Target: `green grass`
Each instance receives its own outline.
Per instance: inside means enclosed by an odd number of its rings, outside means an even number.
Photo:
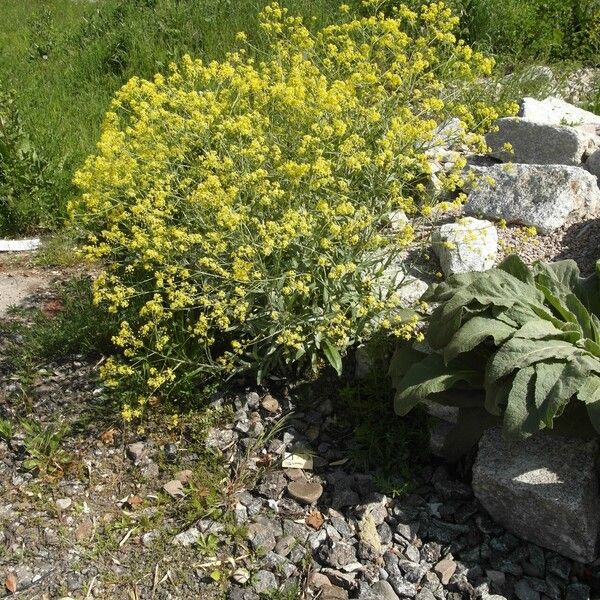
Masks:
[[[24,311],[20,309],[15,311],[18,318],[7,320],[0,320],[0,336],[6,335],[15,340],[3,361],[11,371],[26,372],[36,368],[46,360],[60,361],[76,354],[91,357],[99,356],[111,350],[112,346],[111,337],[118,331],[113,318],[96,307],[93,303],[90,277],[81,276],[62,284],[57,299],[50,302],[44,310]]]

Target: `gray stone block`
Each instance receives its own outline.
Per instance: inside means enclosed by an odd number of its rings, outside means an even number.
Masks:
[[[562,226],[570,215],[576,215],[580,218],[597,216],[600,209],[600,191],[598,187],[597,178],[582,168],[562,165],[503,164],[485,168],[479,167],[471,167],[478,179],[469,194],[465,209],[468,214],[479,215],[493,219],[504,219],[508,222],[536,227],[540,233],[549,233]]]
[[[589,156],[585,164],[585,168],[595,177],[600,178],[600,149],[598,149]]]
[[[475,495],[494,520],[516,535],[543,547],[551,549],[565,556],[584,563],[593,561],[597,555],[597,545],[600,522],[600,504],[597,465],[599,442],[570,439],[543,430],[525,440],[509,443],[504,439],[500,428],[493,428],[486,431],[479,444],[479,451],[473,472],[473,487]]]
[[[541,101],[529,97],[522,99],[519,116],[543,123],[554,124],[558,125],[563,124],[577,125],[582,124],[600,124],[600,116],[572,105],[557,97],[549,97]]]
[[[554,125],[533,121],[529,119],[513,118],[500,118],[495,124],[499,130],[486,134],[486,142],[490,147],[492,156],[507,162],[534,164],[560,164],[577,166],[581,164],[584,156],[593,146],[592,136],[581,130],[565,125]],[[510,144],[512,151],[508,151],[504,149],[505,144]]]
[[[439,259],[441,268],[445,275],[475,271],[484,271],[493,267],[496,260],[498,245],[498,236],[496,228],[490,221],[476,219],[471,217],[464,217],[453,223],[447,223],[435,228],[432,235],[432,247]]]

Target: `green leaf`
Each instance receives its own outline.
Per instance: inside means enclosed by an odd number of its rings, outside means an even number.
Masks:
[[[568,402],[585,384],[591,372],[597,372],[600,367],[600,362],[588,355],[572,357],[568,362],[558,363],[554,365],[541,363],[537,363],[538,378],[536,384],[536,394],[535,399],[536,409],[540,422],[540,427],[546,426],[552,429],[554,420],[561,415]]]
[[[399,343],[396,347],[391,359],[388,374],[391,380],[393,388],[399,387],[401,381],[411,366],[416,363],[424,359],[428,355],[415,349],[407,343]]]
[[[429,302],[439,303],[448,301],[458,290],[467,288],[472,283],[481,277],[481,273],[475,272],[465,272],[451,275],[443,282],[432,285],[422,296],[422,300]]]
[[[552,428],[554,419],[560,416],[569,400],[577,393],[578,389],[582,386],[589,371],[585,368],[581,369],[583,364],[578,361],[571,361],[565,366],[561,375],[552,387],[544,403],[541,408],[545,425],[549,428]]]
[[[461,290],[454,295],[451,299],[437,307],[430,316],[427,334],[427,340],[434,350],[444,347],[461,326],[464,318],[471,314],[468,309],[468,305],[470,301],[470,296],[465,291]]]
[[[600,359],[600,345],[594,341],[587,338],[583,340],[578,340],[582,347],[586,349],[589,353]]]
[[[529,435],[544,427],[552,428],[556,418],[560,417],[570,400],[580,389],[585,387],[590,371],[600,367],[600,363],[589,356],[580,356],[568,362],[541,362],[531,367],[518,371],[514,379],[505,416],[505,425],[507,434],[512,437]],[[531,369],[535,369],[535,377],[532,377]]]
[[[518,438],[532,433],[538,429],[537,423],[531,424],[532,417],[531,406],[533,400],[536,369],[532,366],[518,370],[513,380],[508,396],[508,400],[503,420],[505,434],[510,438]]]
[[[574,293],[579,294],[582,280],[580,277],[580,272],[576,262],[570,259],[551,263],[536,262],[533,268],[535,275],[536,282],[539,282],[552,291],[555,296],[562,297],[563,293]]]
[[[555,339],[525,339],[513,337],[501,346],[497,353],[490,358],[487,365],[485,379],[486,385],[496,381],[516,370],[547,360],[561,360],[571,359],[586,354],[586,351],[564,341]]]
[[[584,384],[580,387],[577,393],[578,398],[586,404],[587,411],[590,421],[596,432],[600,433],[600,377],[596,376],[591,376],[586,379]]]
[[[534,276],[530,269],[522,260],[518,255],[510,255],[499,264],[497,268],[503,270],[524,283],[530,285],[534,285]]]
[[[563,334],[562,330],[556,327],[550,322],[540,319],[535,319],[525,323],[515,332],[513,337],[517,339],[521,339],[542,340],[561,335]]]
[[[538,284],[538,288],[541,290],[545,297],[547,302],[559,317],[565,321],[578,324],[576,316],[568,309],[564,303],[564,299],[561,299],[552,293],[552,291],[544,285]]]
[[[341,375],[343,366],[341,356],[337,348],[327,339],[322,339],[322,345],[323,351],[328,362],[334,369],[339,376]]]
[[[515,332],[514,328],[492,317],[479,316],[475,316],[468,321],[457,331],[443,351],[444,360],[447,364],[460,354],[473,350],[477,346],[485,340],[491,337],[497,346],[506,340]]]
[[[543,320],[547,321],[551,323],[556,327],[560,329],[564,329],[565,325],[565,321],[557,317],[550,311],[544,306],[532,306],[531,309],[534,315],[538,317]],[[574,323],[569,323],[572,325],[576,325],[575,329],[579,330],[578,324]]]
[[[516,304],[507,309],[494,308],[493,314],[498,314],[497,318],[502,321],[515,327],[520,326],[538,315],[538,311],[542,311],[544,310],[542,305]],[[560,320],[556,322],[560,324]]]
[[[433,395],[452,388],[457,383],[462,381],[473,386],[481,386],[481,373],[476,370],[454,368],[445,364],[442,357],[437,354],[430,354],[422,361],[411,366],[398,386],[394,402],[396,413],[401,416],[405,415],[421,401]]]
[[[566,366],[566,362],[542,362],[535,365],[537,377],[536,377],[534,397],[534,404],[539,413],[539,421],[543,422],[543,415],[541,411],[544,404],[558,380],[560,379]]]
[[[600,344],[600,320],[596,315],[596,314],[591,313],[591,318],[593,334],[593,338],[596,343]],[[598,298],[600,298],[600,294],[598,294]]]
[[[512,386],[512,382],[509,378],[501,381],[497,381],[492,383],[486,383],[485,388],[485,407],[488,412],[493,415],[500,416],[508,403],[508,396]]]
[[[566,304],[571,313],[574,315],[580,327],[584,337],[594,340],[594,333],[591,315],[579,299],[575,294],[568,294],[566,298]]]
[[[579,290],[573,290],[587,309],[595,316],[600,316],[600,287],[599,276],[600,274],[598,266],[600,262],[599,260],[596,264],[596,271],[590,276],[580,280]],[[600,338],[595,340],[600,343]]]

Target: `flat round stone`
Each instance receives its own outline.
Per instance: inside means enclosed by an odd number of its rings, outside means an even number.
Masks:
[[[316,482],[303,480],[300,479],[295,481],[290,482],[287,487],[288,494],[295,500],[304,504],[311,504],[317,501],[323,493],[323,488],[321,484]]]

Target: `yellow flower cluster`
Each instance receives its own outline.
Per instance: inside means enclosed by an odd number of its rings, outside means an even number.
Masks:
[[[106,117],[97,151],[75,176],[82,194],[69,206],[74,221],[89,233],[85,255],[106,265],[95,284],[95,298],[123,319],[116,341],[123,355],[106,363],[102,373],[111,384],[127,378],[145,386],[148,395],[182,381],[196,381],[253,367],[261,374],[280,363],[322,364],[323,347],[342,353],[379,323],[403,338],[415,331],[416,323],[397,320],[398,297],[377,284],[382,275],[380,253],[397,254],[413,237],[410,226],[391,237],[386,226],[391,211],[401,209],[412,215],[429,209],[435,201],[425,183],[431,171],[428,157],[439,144],[440,127],[453,116],[461,119],[457,142],[481,149],[482,135],[499,112],[482,102],[470,106],[461,100],[468,86],[491,71],[492,61],[454,37],[457,18],[439,1],[415,11],[401,5],[388,12],[353,18],[346,4],[341,7],[343,22],[314,32],[276,3],[266,6],[260,16],[261,29],[271,39],[270,54],[254,58],[243,33],[237,37],[240,47],[221,61],[205,62],[187,57],[151,81],[132,78],[117,94]],[[462,165],[458,162],[455,170],[442,175],[440,195],[460,186]]]

